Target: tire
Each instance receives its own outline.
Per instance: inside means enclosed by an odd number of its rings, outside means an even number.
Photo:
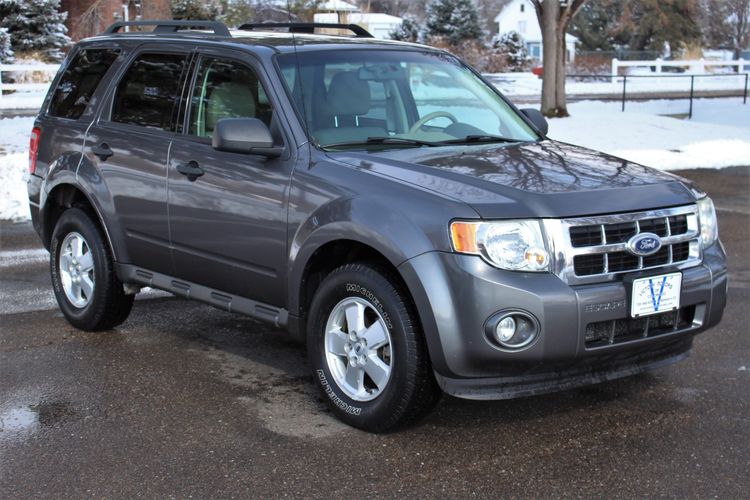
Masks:
[[[403,427],[418,420],[435,407],[442,393],[436,383],[430,364],[425,342],[409,296],[389,273],[369,264],[356,263],[342,266],[331,272],[323,281],[315,293],[310,309],[307,331],[307,350],[315,381],[333,412],[339,419],[354,427],[371,432],[384,432]]]
[[[109,330],[125,321],[131,311],[135,295],[125,295],[122,282],[116,276],[112,255],[103,233],[95,218],[86,210],[79,208],[72,208],[65,211],[58,220],[51,239],[50,250],[50,262],[51,276],[54,292],[60,308],[68,322],[80,330],[95,331]]]

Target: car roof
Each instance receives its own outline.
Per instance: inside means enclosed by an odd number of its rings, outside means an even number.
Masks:
[[[230,30],[231,37],[216,35],[210,32],[193,30],[176,34],[158,34],[149,32],[107,33],[88,38],[80,42],[135,40],[167,43],[182,42],[194,43],[199,41],[222,44],[230,44],[235,46],[264,47],[278,53],[292,52],[296,50],[300,52],[314,50],[339,50],[349,48],[372,48],[384,50],[401,49],[407,49],[437,52],[443,52],[438,49],[418,44],[399,41],[360,37],[333,35],[261,31]]]

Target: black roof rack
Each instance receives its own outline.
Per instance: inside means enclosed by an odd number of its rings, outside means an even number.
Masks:
[[[314,34],[316,28],[348,30],[354,33],[355,37],[362,38],[374,38],[373,35],[359,25],[353,24],[321,23],[279,23],[269,22],[267,23],[249,23],[241,25],[238,29],[245,31],[264,31],[275,30],[281,28],[287,28],[289,33],[295,33]]]
[[[230,37],[231,35],[228,28],[224,23],[216,21],[186,20],[182,21],[166,20],[149,20],[145,21],[115,22],[104,31],[105,34],[115,34],[125,27],[132,27],[155,26],[151,33],[160,34],[173,34],[177,33],[182,29],[213,30],[213,35],[220,36]]]

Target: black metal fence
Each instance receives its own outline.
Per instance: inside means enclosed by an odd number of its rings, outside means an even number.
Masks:
[[[750,73],[721,73],[719,74],[669,74],[647,75],[621,75],[614,77],[610,75],[568,75],[568,79],[583,80],[591,79],[601,81],[607,81],[621,85],[621,108],[624,113],[628,96],[628,82],[637,79],[690,79],[689,95],[677,97],[673,96],[680,92],[688,92],[687,87],[683,90],[671,90],[660,93],[631,91],[631,98],[634,93],[638,95],[638,100],[657,99],[689,99],[689,108],[688,117],[693,118],[693,103],[696,97],[696,79],[707,78],[744,78],[743,90],[733,94],[731,92],[739,89],[712,89],[702,91],[706,93],[713,93],[719,95],[709,95],[701,97],[743,97],[743,104],[747,104],[750,79]]]

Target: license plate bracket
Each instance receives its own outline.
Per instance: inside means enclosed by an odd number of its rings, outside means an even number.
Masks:
[[[680,305],[680,301],[682,278],[682,273],[678,272],[664,274],[634,279],[631,286],[631,317],[636,318],[677,310]]]

